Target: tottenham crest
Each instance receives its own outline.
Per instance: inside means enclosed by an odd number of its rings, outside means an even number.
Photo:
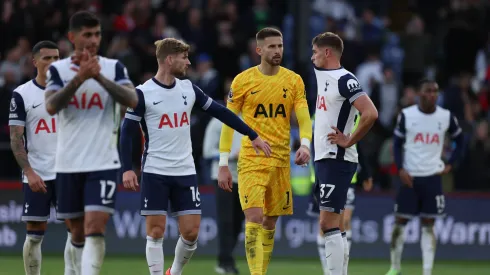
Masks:
[[[230,88],[228,96],[228,102],[233,102],[232,98],[233,96],[233,90]]]
[[[14,98],[11,99],[10,110],[11,112],[15,111],[17,109],[17,105]]]

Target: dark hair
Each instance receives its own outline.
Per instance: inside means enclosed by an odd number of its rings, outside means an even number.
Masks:
[[[256,40],[264,40],[265,38],[272,37],[282,37],[282,33],[278,29],[270,27],[268,27],[261,29],[256,35]]]
[[[421,90],[423,85],[429,83],[437,83],[435,82],[437,81],[426,78],[423,78],[421,79],[417,82],[417,84],[416,88],[419,92]]]
[[[87,11],[79,11],[74,14],[71,17],[69,21],[69,30],[72,31],[79,31],[84,27],[90,28],[95,27],[100,25],[100,21],[95,14],[92,13]]]
[[[34,45],[34,46],[32,49],[32,54],[34,55],[40,52],[41,49],[58,49],[58,45],[51,41],[45,40],[46,41],[41,41]]]
[[[314,37],[312,41],[312,45],[316,45],[318,47],[329,47],[336,51],[341,55],[342,55],[344,48],[343,41],[337,34],[330,32],[324,32]]]

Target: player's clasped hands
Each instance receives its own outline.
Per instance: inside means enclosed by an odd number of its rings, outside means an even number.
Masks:
[[[139,186],[137,177],[134,171],[130,170],[123,173],[123,186],[128,189],[130,189],[134,191],[136,191],[138,186]]]
[[[84,50],[84,51],[75,55],[73,61],[75,64],[79,63],[79,67],[78,74],[82,81],[92,78],[96,78],[100,73],[101,68],[97,58],[97,56],[91,56],[89,52],[85,49]]]

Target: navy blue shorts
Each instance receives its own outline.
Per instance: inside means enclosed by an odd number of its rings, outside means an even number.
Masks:
[[[84,216],[85,212],[97,211],[109,213],[114,213],[115,200],[117,191],[117,186],[116,182],[118,177],[118,169],[108,170],[90,172],[72,173],[57,173],[56,183],[57,201],[58,206],[57,215],[57,219],[71,219]]]
[[[319,205],[319,189],[317,184],[312,185],[312,189],[306,214],[311,217],[318,217],[320,212]],[[352,183],[348,190],[347,195],[345,207],[347,209],[354,209],[355,207],[355,188],[353,184]]]
[[[22,216],[22,221],[34,221],[39,222],[48,221],[50,217],[51,207],[52,206],[56,207],[56,201],[55,180],[45,181],[47,193],[33,192],[27,183],[23,183],[24,202]]]
[[[433,175],[435,176],[421,177],[413,177],[413,188],[402,185],[399,190],[396,199],[395,210],[396,216],[404,218],[410,218],[418,215],[422,217],[433,218],[445,215],[444,214],[445,206],[445,199],[442,188],[442,179],[440,175]]]
[[[319,203],[319,210],[324,211],[339,213],[345,208],[348,190],[351,185],[352,179],[357,169],[358,164],[342,160],[332,159],[322,159],[315,162],[317,184],[317,188],[319,191],[318,199]]]
[[[143,172],[141,180],[141,216],[162,215],[167,215],[170,202],[172,216],[176,216],[197,214],[201,215],[201,203],[197,180],[197,175],[175,176],[167,176]]]

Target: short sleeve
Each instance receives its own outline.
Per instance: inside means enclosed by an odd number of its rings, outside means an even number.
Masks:
[[[138,97],[138,102],[137,106],[133,109],[128,107],[125,116],[125,118],[140,122],[144,116],[146,109],[145,100],[143,92],[139,89],[135,89]]]
[[[451,113],[450,114],[450,120],[449,125],[448,132],[452,139],[456,137],[462,133],[462,130],[456,117]]]
[[[26,113],[24,101],[21,95],[18,93],[14,91],[11,100],[10,105],[9,122],[9,126],[25,126],[26,117]]]
[[[306,98],[306,92],[304,83],[302,79],[298,74],[296,77],[295,86],[294,107],[295,109],[300,108],[308,107],[307,101]]]
[[[201,106],[201,108],[206,111],[211,105],[213,101],[210,97],[203,92],[197,85],[192,84],[196,97],[196,102],[200,108]]]
[[[354,76],[350,74],[347,74],[343,76],[338,80],[338,87],[340,95],[347,99],[348,99],[351,104],[358,98],[362,95],[366,94],[365,93],[360,85],[358,81]]]
[[[394,135],[401,138],[405,138],[406,131],[405,116],[403,112],[401,112],[398,116],[396,126],[394,130]]]
[[[227,106],[229,109],[237,111],[241,111],[244,102],[244,98],[243,83],[241,79],[240,75],[236,77],[235,77],[231,85],[230,90],[228,95]]]
[[[48,70],[47,73],[47,80],[46,91],[57,91],[61,89],[64,85],[59,73],[58,69],[55,66],[51,65]]]
[[[118,60],[115,66],[115,77],[114,81],[119,85],[132,84],[131,80],[129,79],[128,72],[125,66],[119,61]]]

